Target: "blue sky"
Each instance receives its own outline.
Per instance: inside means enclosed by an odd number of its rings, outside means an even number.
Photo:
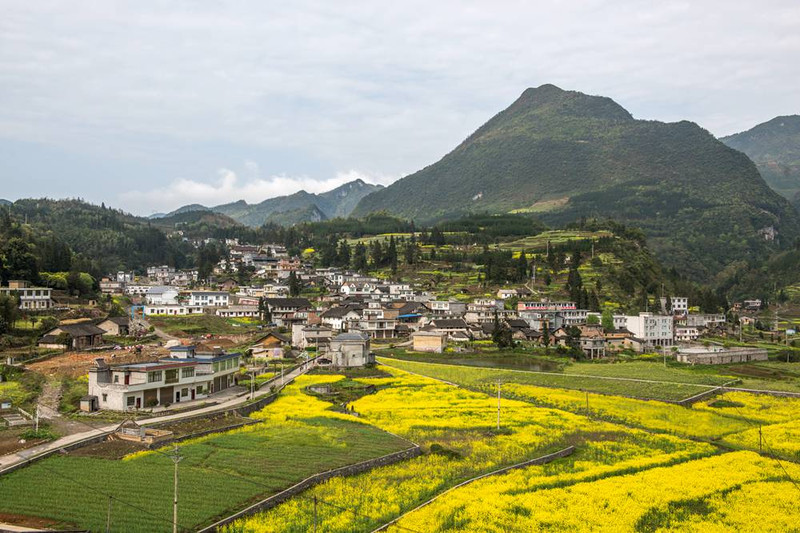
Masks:
[[[797,89],[800,85],[800,3],[793,1],[651,2],[647,1],[437,2],[214,2],[0,1],[0,198],[42,197],[80,197],[146,215],[196,202],[213,205],[243,198],[250,202],[303,189],[319,193],[356,178],[384,185],[437,160],[489,118],[512,102],[525,88],[551,82],[564,88],[613,97],[636,117],[669,121],[691,119],[719,136],[740,131],[778,115],[800,113]]]

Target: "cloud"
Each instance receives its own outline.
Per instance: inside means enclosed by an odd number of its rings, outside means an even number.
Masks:
[[[287,195],[303,190],[310,193],[322,193],[349,182],[359,179],[365,182],[386,184],[394,181],[397,177],[368,175],[356,170],[340,172],[328,179],[316,179],[305,176],[274,175],[267,178],[258,178],[258,164],[248,160],[244,165],[244,177],[240,177],[235,171],[225,168],[219,169],[217,179],[209,182],[186,179],[178,179],[166,186],[143,191],[137,190],[121,193],[120,199],[127,210],[142,215],[147,215],[158,212],[169,212],[181,206],[191,204],[201,204],[209,207],[242,200],[251,204],[260,202],[268,198]]]
[[[791,67],[800,55],[800,4],[795,0],[772,0],[768,2],[599,0],[525,2],[517,1],[478,2],[410,0],[396,3],[299,0],[295,2],[151,2],[144,9],[141,2],[15,2],[0,0],[0,141],[34,144],[85,160],[85,166],[103,168],[87,175],[70,165],[40,164],[35,154],[16,166],[41,169],[5,194],[38,195],[56,175],[76,194],[112,196],[121,187],[105,171],[115,163],[134,176],[140,190],[159,189],[183,173],[196,176],[250,157],[258,168],[237,170],[237,186],[276,192],[263,183],[282,183],[254,175],[296,176],[297,182],[332,182],[336,170],[356,168],[371,176],[395,176],[430,165],[529,87],[547,83],[613,98],[639,118],[666,120],[691,119],[718,135],[746,129],[775,116],[798,112],[796,89],[800,84],[800,69]]]

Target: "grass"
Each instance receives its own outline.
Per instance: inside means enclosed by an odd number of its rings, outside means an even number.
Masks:
[[[179,490],[181,500],[178,521],[181,528],[193,530],[289,486],[314,473],[357,462],[407,448],[407,442],[366,424],[320,416],[316,411],[302,417],[281,421],[271,418],[269,422],[253,424],[243,428],[188,441],[180,445]],[[149,532],[171,531],[173,464],[169,458],[157,452],[140,452],[121,460],[111,460],[94,457],[59,456],[43,460],[0,478],[0,493],[4,494],[2,512],[53,520],[59,528],[77,528],[100,531],[105,529],[109,495],[113,496],[112,520],[114,531]],[[282,398],[258,413],[284,412]]]

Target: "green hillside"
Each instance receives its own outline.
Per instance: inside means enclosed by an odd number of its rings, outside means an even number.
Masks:
[[[526,90],[517,101],[488,122],[438,162],[362,199],[352,215],[359,216],[377,210],[423,222],[454,217],[469,212],[533,212],[546,223],[558,225],[586,217],[611,218],[644,229],[653,250],[667,266],[673,266],[697,279],[707,279],[733,259],[755,259],[779,246],[787,234],[793,238],[800,226],[795,209],[767,186],[750,160],[743,154],[727,147],[702,128],[690,122],[666,123],[634,119],[626,110],[608,98],[561,90],[551,84]],[[762,232],[772,227],[778,232],[775,241],[766,241]]]
[[[193,223],[208,215],[203,213],[183,213],[172,218],[153,221],[128,214],[120,210],[90,204],[77,200],[23,199],[3,208],[0,214],[0,275],[3,281],[18,278],[36,282],[39,271],[50,272],[78,271],[89,272],[95,277],[122,269],[140,269],[151,264],[170,264],[179,267],[192,266],[194,250],[188,243],[166,237],[164,224],[172,223],[173,229],[178,218]],[[219,220],[208,223],[216,228]]]
[[[748,155],[755,163],[764,180],[777,192],[797,204],[800,197],[800,115],[777,117],[767,122],[760,124],[750,130],[719,139],[725,144]]]

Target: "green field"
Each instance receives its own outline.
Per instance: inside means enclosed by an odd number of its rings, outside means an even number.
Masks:
[[[534,371],[493,368],[479,360],[472,362],[468,361],[459,363],[469,367],[478,366],[482,368],[466,368],[462,372],[457,365],[433,364],[441,367],[440,372],[457,376],[461,374],[472,376],[484,383],[493,383],[511,381],[530,385],[578,390],[602,394],[624,396],[636,398],[675,401],[683,400],[707,390],[717,383],[709,384],[702,381],[666,382],[654,378],[634,378],[626,376],[619,376],[597,374],[599,377],[561,372]],[[402,368],[408,368],[386,359],[385,363]],[[419,361],[417,357],[402,357],[405,359]],[[609,379],[608,378],[621,377],[625,379]],[[591,365],[593,369],[602,365]],[[428,357],[421,360],[432,361]],[[633,381],[639,379],[643,381]]]
[[[230,319],[212,315],[205,314],[196,316],[176,317],[152,316],[147,319],[155,327],[171,335],[182,336],[209,334],[240,334],[255,331],[259,322],[246,319]]]
[[[180,445],[179,485],[180,501],[178,522],[182,530],[193,530],[289,486],[312,474],[407,448],[409,443],[368,425],[320,416],[320,408],[300,412],[292,406],[298,394],[305,398],[304,402],[325,408],[331,405],[299,393],[296,385],[287,394],[254,416],[268,421],[224,433],[187,441]],[[46,459],[0,478],[1,512],[51,520],[54,527],[105,531],[110,494],[114,499],[112,505],[112,531],[149,532],[171,531],[173,472],[173,463],[169,457],[157,452],[140,452],[121,460],[65,455]]]

